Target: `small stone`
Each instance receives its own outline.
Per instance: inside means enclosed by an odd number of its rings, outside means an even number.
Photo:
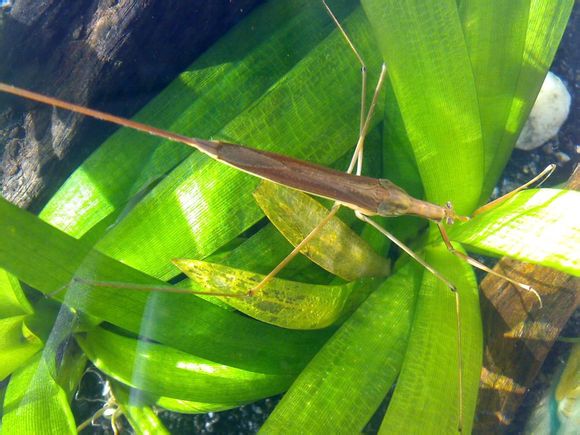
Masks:
[[[558,151],[554,153],[554,155],[560,164],[564,164],[570,161],[571,159],[571,157],[567,154],[561,151]]]
[[[527,121],[516,143],[516,148],[529,151],[539,147],[557,134],[560,128],[568,116],[570,108],[571,100],[570,94],[561,80],[554,73],[549,72],[544,82]]]

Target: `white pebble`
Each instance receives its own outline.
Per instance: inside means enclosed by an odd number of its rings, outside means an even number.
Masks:
[[[569,162],[570,160],[571,162],[571,157],[567,154],[563,152],[559,151],[558,151],[554,154],[559,163],[564,164]]]
[[[568,116],[571,102],[571,96],[559,77],[550,72],[547,75],[527,121],[516,143],[516,148],[524,150],[532,150],[540,146],[557,134],[560,128]]]

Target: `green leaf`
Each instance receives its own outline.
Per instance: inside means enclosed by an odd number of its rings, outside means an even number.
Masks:
[[[0,353],[2,357],[2,364],[0,368],[0,381],[3,380],[15,370],[20,367],[42,348],[42,340],[29,329],[25,321],[35,312],[26,298],[18,281],[15,277],[0,268]]]
[[[519,134],[531,110],[549,67],[554,57],[569,18],[574,2],[573,0],[552,1],[548,0],[530,0],[525,37],[525,44],[521,58],[509,60],[520,65],[520,71],[517,77],[517,85],[512,94],[512,101],[509,114],[504,126],[500,144],[493,151],[491,159],[486,158],[486,168],[487,174],[481,202],[485,202],[492,191],[497,179],[505,166]],[[502,2],[512,4],[517,7],[518,2]]]
[[[393,397],[381,426],[380,433],[456,433],[460,419],[457,318],[454,293],[433,275],[425,270],[414,315],[412,330],[404,362]],[[440,244],[426,249],[425,260],[444,276],[452,278],[459,291],[460,299],[461,341],[463,389],[463,431],[470,434],[477,397],[482,356],[482,330],[479,310],[478,289],[472,268],[462,260],[448,252],[444,246]]]
[[[377,285],[379,281],[375,279],[363,279],[340,285],[321,285],[309,284],[275,278],[258,294],[251,296],[246,296],[265,276],[198,260],[179,259],[173,261],[179,269],[209,292],[220,293],[231,293],[242,297],[225,297],[223,300],[240,311],[256,319],[285,328],[296,329],[317,329],[326,327],[351,314],[356,308]]]
[[[283,66],[271,66],[274,84],[267,71],[254,71],[251,80],[267,80],[247,106],[221,123],[211,135],[244,144],[330,165],[339,158],[356,142],[360,94],[360,75],[356,60],[340,34],[335,27],[320,4],[309,2],[300,18],[264,32],[286,32],[286,39],[293,38],[292,46],[301,43],[303,36],[307,51],[298,63],[281,60]],[[176,273],[170,262],[173,257],[202,259],[211,254],[257,222],[263,215],[251,197],[258,180],[194,152],[173,170],[97,244],[99,250],[136,268],[159,278],[172,278]],[[363,13],[358,11],[344,20],[371,64],[368,68],[378,73],[376,52]],[[75,189],[81,189],[81,194],[60,203],[62,209],[84,210],[84,200],[100,202],[90,194],[82,195],[86,181],[100,178],[116,179],[108,169],[86,176],[87,168],[81,167],[78,172],[84,175]],[[256,48],[256,55],[275,64],[280,56],[272,57],[273,47],[268,42]],[[229,91],[237,95],[240,82],[232,73],[224,79]],[[116,162],[129,160],[109,151],[102,159]],[[217,64],[223,63],[224,52],[208,55]],[[177,92],[181,99],[196,99],[184,92]],[[208,132],[180,131],[182,133],[203,136]],[[316,37],[304,32],[297,29],[315,29]],[[56,218],[43,213],[44,218],[59,225]],[[100,195],[108,190],[89,186],[88,191],[97,190]],[[257,32],[250,22],[244,32]],[[256,62],[243,63],[240,71]],[[203,114],[207,115],[208,107],[203,105]],[[323,138],[327,146],[318,146]],[[136,153],[146,153],[140,148],[136,148]],[[319,43],[314,48],[311,41]],[[281,100],[292,104],[280,104]],[[263,40],[270,41],[269,35]]]
[[[217,412],[241,406],[240,402],[220,403],[196,402],[164,397],[157,397],[157,399],[153,401],[156,405],[170,411],[187,414],[199,414],[211,412]]]
[[[333,217],[303,249],[302,253],[328,271],[346,280],[351,280],[363,277],[374,276],[385,276],[389,274],[390,266],[388,260],[374,252],[370,245],[361,238],[337,218]],[[254,193],[255,200],[270,220],[284,236],[288,240],[296,247],[328,214],[329,210],[304,193],[269,182],[262,182]]]
[[[189,401],[208,402],[224,402],[245,403],[279,393],[285,390],[292,380],[293,376],[261,373],[226,366],[159,344],[128,337],[97,327],[84,336],[77,336],[77,340],[95,366],[111,377],[131,387],[147,391],[151,394]]]
[[[472,249],[509,257],[553,268],[580,277],[580,224],[578,218],[580,214],[580,192],[568,190],[548,189],[522,191],[510,199],[465,223],[449,228],[449,235],[452,240],[458,241]]]
[[[571,3],[532,1],[530,6],[525,2],[491,2],[484,7],[475,1],[458,2],[447,0],[427,9],[421,1],[400,2],[376,0],[363,0],[362,4],[373,27],[390,73],[393,92],[386,112],[394,125],[387,128],[385,137],[394,142],[388,145],[387,168],[393,171],[393,176],[415,194],[422,192],[412,174],[418,172],[428,200],[442,204],[451,199],[461,214],[470,213],[489,192],[504,164],[525,117],[519,117],[533,102],[564,26]],[[433,285],[427,282],[419,297],[410,345],[396,393],[389,408],[383,428],[384,432],[449,432],[457,430],[459,411],[455,316],[451,297],[446,298],[444,286],[437,293],[442,300],[433,300]],[[446,254],[429,252],[426,259],[454,283],[460,283],[464,330],[465,424],[469,425],[473,413],[479,370],[481,346],[477,299],[472,280],[463,266]],[[516,36],[511,34],[512,29],[520,29]],[[534,69],[527,69],[537,59]],[[418,405],[431,402],[430,407]],[[410,155],[416,160],[416,169]]]
[[[262,428],[261,433],[297,433],[305,431],[311,434],[322,433],[359,433],[383,400],[397,376],[406,350],[408,333],[412,318],[416,292],[420,277],[416,264],[407,264],[373,293],[330,339],[299,376]]]
[[[47,362],[43,354],[38,354],[26,365],[12,375],[4,397],[2,421],[2,434],[33,434],[37,433],[76,434],[76,425],[69,405],[67,392],[56,382],[51,364]]]
[[[476,207],[483,182],[483,155],[481,124],[476,91],[468,52],[455,0],[442,0],[426,14],[424,1],[411,1],[363,0],[362,4],[376,36],[384,59],[389,68],[389,75],[428,200],[440,204],[452,199],[459,212],[463,214],[468,213]]]
[[[329,333],[281,330],[224,310],[194,296],[162,293],[139,292],[126,289],[98,287],[94,288],[75,281],[66,295],[66,304],[71,308],[107,321],[134,333],[139,334],[201,357],[224,364],[265,373],[280,374],[294,374],[304,366]],[[52,293],[70,284],[73,277],[78,276],[94,281],[109,282],[114,281],[159,286],[163,283],[93,250],[85,244],[59,231],[27,212],[0,198],[0,238],[5,242],[0,245],[0,266],[43,293]],[[54,296],[62,298],[62,291]],[[278,346],[282,341],[286,346]]]
[[[42,348],[43,343],[35,334],[26,327],[25,321],[28,316],[15,316],[1,319],[0,320],[0,352],[2,359],[2,364],[0,367],[0,380],[3,380],[13,372],[25,363],[36,353]]]
[[[5,318],[20,315],[32,314],[34,311],[31,305],[28,301],[17,278],[8,273],[0,268],[0,318]]]
[[[308,0],[291,0],[282,2],[270,2],[255,11],[191,65],[186,71],[136,116],[139,121],[175,131],[184,135],[209,138],[219,133],[226,125],[258,100],[265,92],[308,54],[335,27],[328,19],[322,20],[320,5],[309,5]],[[67,181],[41,213],[40,217],[78,238],[107,216],[125,205],[131,197],[153,181],[157,180],[192,152],[191,148],[125,129],[121,129],[101,146]],[[340,17],[352,9],[352,3],[344,1],[336,5]],[[276,58],[266,54],[277,53]]]
[[[486,177],[495,181],[500,174],[496,171],[490,174],[489,170],[501,147],[507,146],[500,141],[505,134],[506,124],[511,108],[523,65],[519,61],[523,56],[529,19],[530,0],[493,1],[493,8],[489,2],[484,3],[476,0],[460,1],[459,13],[475,81],[480,113]],[[513,144],[506,147],[511,151]],[[501,168],[506,164],[503,160]]]

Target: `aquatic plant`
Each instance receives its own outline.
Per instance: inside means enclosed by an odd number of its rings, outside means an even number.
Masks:
[[[95,286],[95,282],[116,282],[158,286],[181,275],[171,261],[176,258],[196,259],[201,282],[221,271],[231,278],[269,272],[291,247],[269,223],[253,195],[260,181],[181,146],[120,129],[73,174],[37,217],[0,200],[2,295],[3,378],[11,376],[3,388],[3,430],[35,432],[48,427],[61,433],[74,431],[76,425],[69,404],[88,358],[111,379],[117,403],[135,428],[162,430],[151,405],[186,413],[224,410],[290,389],[264,427],[264,432],[307,430],[313,432],[358,431],[367,423],[397,379],[397,384],[382,427],[391,431],[420,432],[457,430],[459,408],[455,305],[450,291],[403,256],[389,277],[355,279],[357,271],[388,246],[372,229],[362,229],[362,237],[376,249],[345,261],[354,283],[345,284],[302,258],[280,276],[305,283],[336,303],[336,288],[356,294],[345,303],[353,316],[336,311],[337,324],[318,331],[281,329],[195,296]],[[557,47],[573,2],[569,1],[465,2],[442,1],[430,9],[421,2],[362,0],[362,8],[350,0],[330,4],[367,60],[371,78],[376,76],[383,58],[388,65],[390,81],[366,149],[366,174],[387,177],[414,194],[443,205],[449,199],[460,213],[468,215],[487,199],[504,166]],[[140,120],[190,136],[219,138],[342,168],[357,135],[360,88],[359,64],[318,2],[290,0],[265,4],[216,44],[137,115]],[[449,231],[453,239],[476,249],[542,264],[578,275],[578,225],[566,218],[579,201],[576,192],[543,189],[524,192],[497,208]],[[467,432],[474,411],[481,361],[481,332],[476,281],[470,267],[448,253],[436,234],[417,219],[402,219],[382,222],[412,245],[461,289],[465,393],[464,420]],[[273,220],[292,223],[310,215],[310,199],[261,187],[261,203]],[[35,291],[23,292],[18,279],[51,299],[38,298]],[[336,235],[337,251],[355,242]],[[175,285],[204,290],[198,282],[182,281]],[[295,299],[290,302],[302,310],[313,307]],[[268,316],[271,303],[255,308]],[[289,200],[298,201],[303,209],[285,206]],[[231,267],[224,272],[212,263]]]

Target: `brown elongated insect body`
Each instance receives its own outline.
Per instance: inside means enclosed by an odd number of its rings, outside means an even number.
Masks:
[[[368,216],[377,215],[388,217],[407,215],[413,215],[440,222],[445,221],[450,223],[457,219],[462,220],[467,219],[456,215],[452,208],[440,206],[414,198],[387,179],[379,179],[346,173],[276,153],[249,148],[241,145],[189,137],[160,129],[138,122],[70,103],[0,82],[0,91],[43,103],[144,132],[148,134],[182,143],[195,148],[213,158],[255,176],[325,198],[331,199],[343,205]]]
[[[451,209],[433,204],[414,198],[392,182],[386,179],[380,179],[346,173],[322,166],[283,155],[254,149],[230,143],[217,142],[214,158],[255,176],[308,193],[333,200],[345,206],[369,216],[376,215],[391,217],[405,215],[414,215],[438,221],[457,218]]]

